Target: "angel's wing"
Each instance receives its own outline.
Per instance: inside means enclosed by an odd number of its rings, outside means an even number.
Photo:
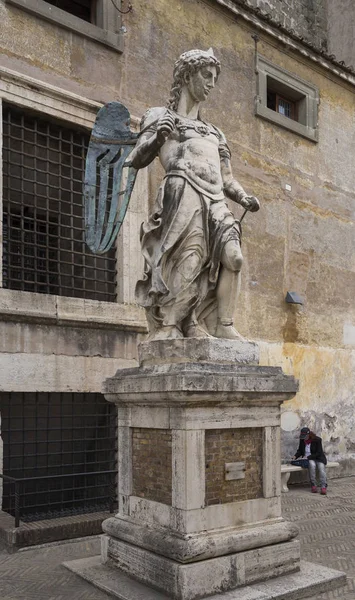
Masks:
[[[125,216],[137,174],[137,170],[132,167],[126,161],[137,141],[138,135],[130,131],[130,114],[126,107],[118,102],[110,102],[101,108],[98,113],[91,136],[87,154],[84,185],[85,215],[86,243],[95,254],[103,254],[111,248],[117,236]]]

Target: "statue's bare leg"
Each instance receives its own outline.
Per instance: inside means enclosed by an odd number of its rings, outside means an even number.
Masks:
[[[221,260],[222,265],[219,277],[216,294],[217,300],[217,326],[215,336],[219,338],[239,340],[243,341],[244,339],[233,326],[233,318],[235,313],[240,286],[240,280],[241,276],[240,271],[242,264],[242,256],[239,244],[237,241],[232,240],[226,243]]]

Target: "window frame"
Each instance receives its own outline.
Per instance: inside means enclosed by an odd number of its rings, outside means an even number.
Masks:
[[[140,211],[132,215],[133,224],[129,220],[129,211],[123,227],[121,239],[118,240],[119,256],[117,263],[117,296],[116,303],[39,293],[6,289],[2,287],[2,268],[0,268],[0,319],[5,318],[25,321],[69,324],[78,324],[82,327],[91,327],[95,324],[144,333],[148,330],[143,309],[133,304],[130,282],[132,248],[126,243],[132,232],[136,233],[135,221],[141,225]],[[3,265],[3,241],[2,237],[3,215],[2,148],[3,137],[2,124],[2,110],[3,102],[41,113],[46,117],[51,116],[69,125],[77,126],[91,131],[98,111],[102,104],[12,70],[0,66],[0,264]],[[145,196],[144,192],[148,186],[147,172],[137,179],[138,195]],[[131,129],[138,130],[140,119],[131,115]],[[139,235],[135,245],[139,245]]]
[[[255,115],[314,142],[318,142],[318,117],[319,91],[317,87],[303,80],[297,76],[282,68],[275,65],[263,57],[259,55],[257,57],[257,95],[255,101]],[[267,107],[267,103],[268,83],[268,79],[273,80],[273,87],[272,91],[291,102],[295,102],[295,106],[297,121]]]
[[[97,0],[96,11],[96,24],[90,23],[72,14],[50,4],[44,0],[5,0],[6,4],[25,11],[47,21],[77,34],[105,45],[121,53],[123,52],[123,34],[121,30],[121,16],[110,0]]]

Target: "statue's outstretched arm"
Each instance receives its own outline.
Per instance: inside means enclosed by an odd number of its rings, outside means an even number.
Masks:
[[[224,193],[230,199],[242,205],[246,209],[252,212],[259,210],[260,206],[259,201],[253,196],[249,196],[238,181],[233,176],[230,159],[226,156],[221,156],[221,172],[222,176]]]

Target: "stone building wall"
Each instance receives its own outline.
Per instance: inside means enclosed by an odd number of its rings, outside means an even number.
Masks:
[[[355,6],[353,0],[326,0],[327,16],[327,26],[328,48],[329,53],[335,55],[339,61],[344,61],[346,65],[351,65],[355,66]]]
[[[226,133],[231,149],[234,172],[246,190],[260,198],[262,209],[256,214],[248,214],[243,221],[243,247],[244,260],[241,294],[235,324],[243,335],[260,343],[262,364],[277,364],[300,379],[300,392],[284,408],[298,426],[306,423],[322,435],[328,455],[341,460],[345,472],[355,472],[355,422],[353,409],[355,382],[355,306],[354,201],[355,177],[353,161],[355,143],[354,116],[354,83],[335,74],[326,62],[320,63],[258,28],[259,37],[258,52],[266,59],[319,89],[319,139],[316,143],[255,116],[254,100],[256,93],[254,28],[252,22],[237,18],[226,6],[238,3],[213,0],[181,0],[175,3],[164,0],[133,2],[133,11],[122,18],[125,29],[123,53],[46,21],[0,0],[0,18],[2,25],[0,48],[2,65],[27,77],[98,103],[121,99],[137,119],[151,106],[163,106],[169,93],[173,63],[182,51],[194,47],[208,48],[212,45],[222,64],[222,72],[217,86],[203,111],[203,118],[216,124]],[[97,366],[94,386],[122,363],[118,359],[134,360],[126,342],[132,319],[137,325],[134,336],[144,333],[140,312],[133,304],[134,282],[141,272],[138,244],[139,227],[144,211],[154,198],[161,171],[157,164],[144,171],[146,179],[129,216],[129,227],[119,244],[126,253],[119,263],[119,281],[124,281],[119,303],[115,306],[123,343],[109,356],[93,346]],[[37,336],[37,325],[28,333],[26,309],[19,319],[9,298],[11,309],[1,309],[4,326],[14,335],[11,353],[18,365],[16,375],[26,364],[31,366],[18,388],[30,385],[32,373],[37,381],[51,374],[49,386],[65,385],[65,373],[70,359],[57,359],[48,340],[46,366],[30,344],[23,350],[27,336]],[[76,372],[81,374],[78,387],[88,385],[92,371],[78,345],[75,349]],[[290,429],[284,436],[284,456],[293,454],[298,431]],[[303,307],[288,306],[284,299],[288,290],[297,291],[304,299]],[[285,9],[284,20],[291,24],[291,3],[267,2],[272,9]],[[113,317],[105,318],[106,308],[102,306],[98,318],[100,331],[110,329]],[[79,303],[67,303],[67,311],[73,324],[78,325]],[[6,390],[15,379],[1,369],[0,384]],[[51,329],[63,326],[54,302]],[[294,3],[299,15],[308,16],[303,5]],[[87,315],[85,327],[92,327],[91,316]],[[231,207],[237,217],[241,215],[240,207]],[[305,20],[299,29],[305,32],[308,26]],[[47,102],[42,110],[52,110]],[[132,316],[122,320],[132,310]]]
[[[245,0],[234,0],[236,4],[240,1],[243,4],[251,6],[267,14],[274,20],[278,22],[285,28],[289,30],[293,30],[296,34],[311,42],[319,49],[327,49],[327,43],[326,8],[324,0]]]

